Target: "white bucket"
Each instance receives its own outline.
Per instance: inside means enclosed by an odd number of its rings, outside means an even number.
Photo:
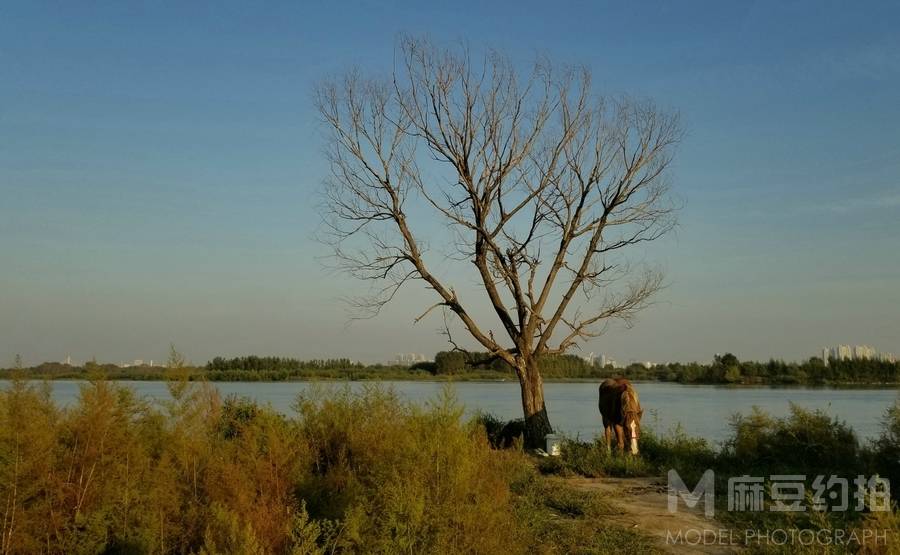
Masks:
[[[561,456],[561,451],[562,437],[558,435],[554,434],[548,434],[545,439],[546,439],[546,452],[551,456]]]

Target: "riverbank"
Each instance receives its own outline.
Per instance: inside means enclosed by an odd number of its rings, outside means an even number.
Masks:
[[[726,553],[735,548],[748,548],[751,553],[900,553],[900,518],[896,501],[900,492],[900,405],[896,402],[883,415],[881,435],[873,442],[862,444],[847,425],[823,412],[792,407],[790,415],[778,418],[759,410],[733,419],[731,436],[718,448],[703,439],[678,432],[641,434],[639,457],[610,453],[601,442],[567,441],[562,445],[561,456],[539,459],[538,470],[547,475],[556,475],[588,488],[609,489],[610,476],[622,479],[617,500],[642,528],[651,531],[658,539],[665,533],[667,548],[677,547],[672,551]],[[675,498],[676,513],[692,510],[686,503],[691,495],[706,515],[706,522],[694,520],[688,531],[676,518],[670,525],[669,498],[664,502],[669,486],[679,489],[685,497]]]
[[[427,406],[412,405],[385,389],[371,388],[359,393],[332,391],[296,399],[297,415],[289,419],[267,407],[242,399],[223,399],[213,387],[195,382],[170,382],[171,401],[159,407],[149,406],[123,385],[101,380],[83,384],[77,402],[63,411],[38,383],[18,381],[0,393],[0,498],[5,500],[6,517],[0,523],[4,553],[279,553],[302,554],[394,552],[431,553],[653,553],[651,538],[606,519],[612,507],[604,498],[578,491],[536,471],[532,458],[519,451],[491,450],[482,427],[465,418],[451,396],[436,398]]]
[[[266,383],[319,381],[324,382],[357,382],[402,381],[446,383],[451,382],[517,383],[517,377],[511,373],[499,374],[495,372],[473,372],[437,375],[423,370],[394,370],[307,372],[284,375],[277,373],[224,373],[208,372],[201,368],[192,368],[187,374],[187,380],[192,381]],[[711,380],[682,381],[629,376],[622,371],[610,370],[609,372],[588,377],[568,377],[548,376],[544,378],[544,383],[598,383],[608,377],[627,377],[635,383],[647,383],[714,386],[733,388],[822,388],[847,389],[878,388],[885,389],[900,388],[900,381],[835,381],[831,380],[810,382],[760,380],[741,382],[726,382]],[[33,369],[12,369],[0,370],[0,379],[16,377],[37,380],[88,380],[103,379],[117,381],[169,381],[171,377],[165,368],[157,367],[154,371],[104,368],[100,370],[37,371]]]
[[[756,412],[736,421],[721,448],[682,432],[643,432],[639,457],[611,454],[599,443],[571,438],[564,442],[561,457],[538,457],[495,443],[501,419],[469,417],[451,389],[439,389],[417,403],[380,384],[354,389],[315,384],[292,394],[291,416],[246,397],[225,395],[210,383],[175,381],[164,384],[169,396],[153,404],[125,383],[78,381],[76,398],[62,406],[41,383],[17,381],[0,392],[0,498],[10,500],[17,522],[2,524],[12,553],[55,552],[358,553],[402,545],[411,552],[478,553],[652,553],[666,549],[661,533],[685,531],[700,523],[691,514],[665,517],[661,480],[671,468],[692,488],[707,469],[715,470],[716,519],[705,524],[728,529],[846,530],[883,529],[896,533],[900,519],[895,513],[853,509],[844,513],[793,515],[727,511],[728,478],[738,476],[802,475],[810,481],[818,474],[883,476],[900,485],[900,407],[887,410],[879,437],[863,446],[844,423],[822,413],[794,409],[787,418]],[[792,544],[783,553],[804,553],[804,549]]]

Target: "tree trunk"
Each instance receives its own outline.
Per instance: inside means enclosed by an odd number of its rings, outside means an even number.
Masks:
[[[520,381],[525,427],[524,441],[527,448],[545,448],[545,436],[553,431],[548,417],[544,400],[543,383],[538,367],[538,361],[534,358],[529,358],[520,363],[517,373]]]

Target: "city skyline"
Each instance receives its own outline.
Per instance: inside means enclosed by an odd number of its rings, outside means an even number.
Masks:
[[[404,289],[379,318],[351,322],[340,299],[365,293],[365,286],[322,265],[327,250],[313,239],[320,226],[316,197],[329,170],[311,91],[317,82],[355,66],[378,75],[390,70],[399,34],[424,33],[442,44],[468,43],[475,52],[496,47],[524,67],[537,56],[592,68],[599,93],[647,97],[680,113],[687,131],[676,158],[671,187],[681,208],[676,232],[641,253],[642,260],[664,269],[666,286],[629,329],[619,325],[572,353],[617,353],[617,360],[708,360],[712,353],[730,351],[743,360],[805,359],[828,345],[869,343],[889,352],[900,353],[900,259],[892,253],[900,242],[900,106],[892,93],[900,88],[900,40],[895,27],[900,7],[876,2],[863,11],[803,2],[792,4],[626,6],[602,2],[579,7],[579,17],[533,2],[511,12],[498,6],[399,6],[388,19],[379,9],[281,5],[214,11],[198,6],[115,7],[23,4],[8,7],[0,23],[0,44],[7,70],[0,94],[3,109],[0,137],[0,365],[10,364],[17,353],[28,363],[65,359],[164,359],[172,342],[192,361],[247,354],[387,360],[400,351],[434,352],[448,348],[437,316],[412,323],[435,299],[419,285]],[[462,297],[477,299],[470,276],[437,266]],[[489,306],[481,306],[476,315],[500,335]],[[428,239],[440,239],[446,229],[434,226]]]
[[[827,363],[830,359],[839,360],[876,360],[890,362],[896,362],[896,357],[892,352],[880,351],[868,345],[847,345],[841,344],[836,346],[823,348],[821,355],[822,360]]]

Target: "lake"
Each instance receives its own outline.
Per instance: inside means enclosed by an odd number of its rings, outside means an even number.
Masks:
[[[637,387],[645,412],[644,425],[663,432],[680,423],[688,434],[719,442],[730,435],[729,418],[735,412],[748,413],[754,405],[776,416],[788,415],[790,402],[811,409],[820,409],[845,421],[864,439],[877,437],[881,430],[881,421],[886,409],[897,399],[897,389],[858,389],[731,387],[658,383],[637,383]],[[597,408],[597,383],[545,383],[545,395],[551,422],[557,430],[573,437],[588,439],[598,435],[602,423]],[[478,410],[489,412],[503,419],[521,418],[519,387],[516,382],[460,382],[453,385],[459,400],[470,414]],[[291,405],[297,394],[311,385],[307,382],[214,382],[222,394],[247,396],[287,414],[292,412]],[[409,381],[380,382],[413,401],[420,402],[435,398],[444,386],[443,382]],[[77,398],[80,381],[60,381],[52,382],[54,400],[66,406]],[[140,395],[156,400],[168,398],[165,382],[122,382],[131,387]],[[370,382],[349,382],[350,387],[359,388]],[[326,382],[331,387],[342,387],[343,382]]]

